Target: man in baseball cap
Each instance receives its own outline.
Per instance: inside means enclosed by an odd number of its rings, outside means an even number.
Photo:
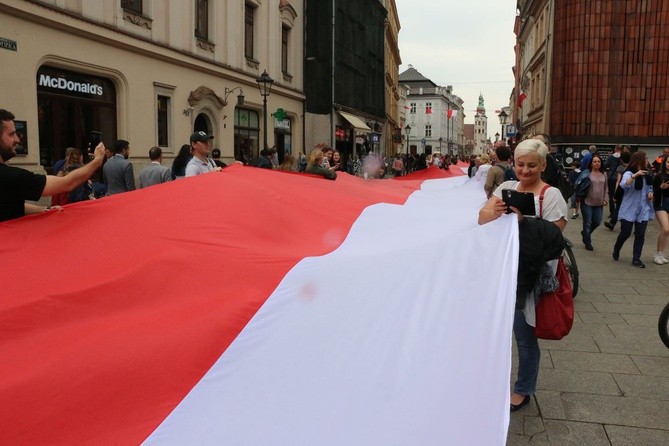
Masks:
[[[190,141],[191,145],[195,142],[208,142],[208,140],[214,139],[214,135],[210,136],[206,132],[202,131],[198,131],[193,133],[190,137]]]
[[[186,166],[185,177],[189,177],[215,171],[221,171],[222,167],[217,167],[213,160],[208,157],[211,151],[210,140],[214,138],[203,131],[197,131],[192,134],[190,138],[191,151],[193,156]]]

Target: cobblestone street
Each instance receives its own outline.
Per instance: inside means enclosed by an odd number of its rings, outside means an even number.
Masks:
[[[639,269],[631,266],[632,236],[622,249],[619,263],[613,261],[611,255],[613,243],[619,232],[619,226],[612,232],[602,226],[593,233],[594,252],[586,252],[579,236],[583,223],[580,217],[568,223],[565,233],[575,246],[574,251],[580,271],[580,289],[575,301],[576,314],[573,329],[569,336],[559,341],[541,341],[542,354],[537,393],[528,407],[512,414],[507,445],[648,445],[669,445],[669,351],[659,339],[657,327],[659,314],[669,299],[669,265],[659,266],[652,262],[658,229],[656,220],[649,223],[642,259],[647,268]],[[515,358],[511,382],[515,379]]]

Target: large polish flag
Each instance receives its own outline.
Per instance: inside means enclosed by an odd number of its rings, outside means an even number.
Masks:
[[[4,269],[0,294],[0,444],[134,445],[503,445],[507,436],[512,323],[517,257],[517,225],[511,216],[483,226],[477,225],[477,213],[485,198],[481,184],[467,179],[456,166],[446,175],[434,168],[397,180],[364,180],[341,173],[336,181],[232,165],[224,171],[68,206],[63,210],[0,223],[0,258]]]

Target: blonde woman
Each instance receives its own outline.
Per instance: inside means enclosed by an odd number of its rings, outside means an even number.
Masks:
[[[324,154],[322,150],[317,148],[311,151],[308,158],[308,163],[304,173],[322,176],[328,179],[335,180],[337,176],[336,172],[333,171],[328,168],[322,167],[324,160]]]
[[[492,166],[490,162],[490,158],[488,154],[482,154],[480,157],[480,164],[476,172],[475,178],[480,181],[485,183],[487,178],[488,172]]]
[[[288,153],[284,155],[284,161],[278,168],[278,170],[287,171],[295,171],[294,167],[293,166],[295,159],[293,155]]]
[[[542,172],[546,169],[548,149],[541,140],[529,139],[521,142],[515,149],[515,161],[514,170],[518,180],[506,181],[500,185],[479,212],[479,224],[485,224],[500,218],[508,209],[502,199],[502,190],[513,189],[522,192],[531,192],[534,196],[536,216],[556,225],[561,232],[567,224],[568,207],[559,189],[550,186],[541,179]],[[521,408],[529,403],[531,395],[535,393],[539,370],[540,352],[538,341],[534,333],[536,323],[535,302],[538,293],[533,289],[528,292],[517,292],[513,329],[516,341],[519,359],[518,375],[510,399],[512,412]],[[547,262],[554,274],[557,267],[557,260]],[[519,269],[523,264],[523,259],[521,255]],[[526,217],[518,216],[521,220]]]

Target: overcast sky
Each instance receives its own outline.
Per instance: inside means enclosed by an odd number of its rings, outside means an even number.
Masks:
[[[517,0],[395,0],[400,22],[399,45],[402,62],[400,73],[406,70],[410,64],[422,74],[440,86],[453,85],[454,93],[463,99],[467,123],[473,123],[474,110],[478,104],[479,93],[483,94],[488,120],[488,132],[491,137],[500,129],[499,120],[493,111],[509,104],[509,99],[513,86],[513,74],[515,37],[513,30]]]

